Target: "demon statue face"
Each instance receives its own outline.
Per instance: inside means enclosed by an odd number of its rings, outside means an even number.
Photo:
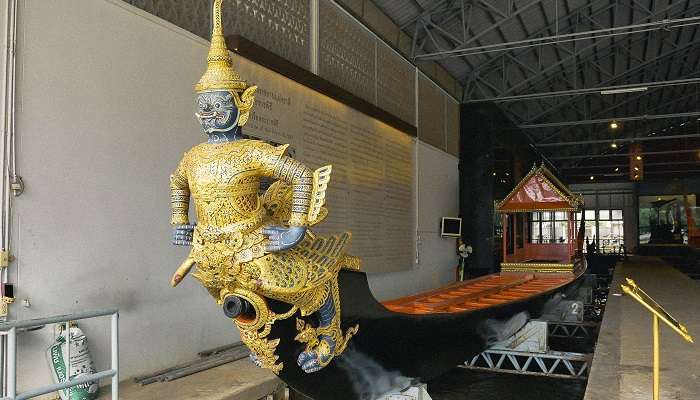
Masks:
[[[197,111],[195,114],[206,134],[213,135],[220,133],[234,132],[238,130],[239,120],[239,112],[231,92],[223,90],[198,93],[197,99]]]

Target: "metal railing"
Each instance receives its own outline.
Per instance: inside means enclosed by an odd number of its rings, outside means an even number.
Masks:
[[[21,400],[28,399],[60,390],[68,389],[68,398],[70,398],[70,388],[89,382],[111,378],[111,400],[118,400],[118,308],[111,308],[102,310],[88,311],[37,319],[4,322],[0,324],[0,335],[7,335],[7,384],[5,397],[1,397],[0,400]],[[17,378],[16,372],[17,366],[17,330],[42,326],[56,323],[65,323],[66,334],[67,362],[66,381],[31,389],[18,394],[16,388]],[[111,315],[111,366],[109,370],[101,371],[70,380],[70,321],[92,318]]]

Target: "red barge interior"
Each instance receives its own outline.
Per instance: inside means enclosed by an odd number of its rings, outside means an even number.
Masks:
[[[500,274],[493,274],[462,282],[428,292],[384,302],[383,305],[391,311],[412,314],[446,313],[470,311],[524,299],[554,290],[571,282],[575,277],[573,273],[533,273],[505,272]]]

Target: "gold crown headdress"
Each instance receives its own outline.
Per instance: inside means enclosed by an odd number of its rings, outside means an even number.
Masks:
[[[195,91],[199,93],[209,91],[226,90],[231,92],[237,107],[240,113],[238,125],[243,126],[247,121],[254,102],[254,94],[258,86],[249,86],[233,69],[231,57],[224,38],[222,24],[222,14],[221,9],[223,0],[215,0],[213,7],[213,27],[210,47],[207,58],[207,69],[195,86]]]

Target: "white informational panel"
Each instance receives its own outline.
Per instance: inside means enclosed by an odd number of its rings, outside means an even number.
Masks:
[[[415,231],[413,186],[414,166],[414,146],[410,136],[394,128],[241,57],[234,55],[234,67],[248,82],[259,86],[252,115],[244,130],[246,134],[279,143],[289,143],[296,157],[314,169],[327,164],[334,165],[327,199],[329,218],[315,230],[322,233],[328,233],[349,230],[353,235],[352,253],[363,258],[362,269],[367,272],[387,272],[405,270],[412,268]]]

